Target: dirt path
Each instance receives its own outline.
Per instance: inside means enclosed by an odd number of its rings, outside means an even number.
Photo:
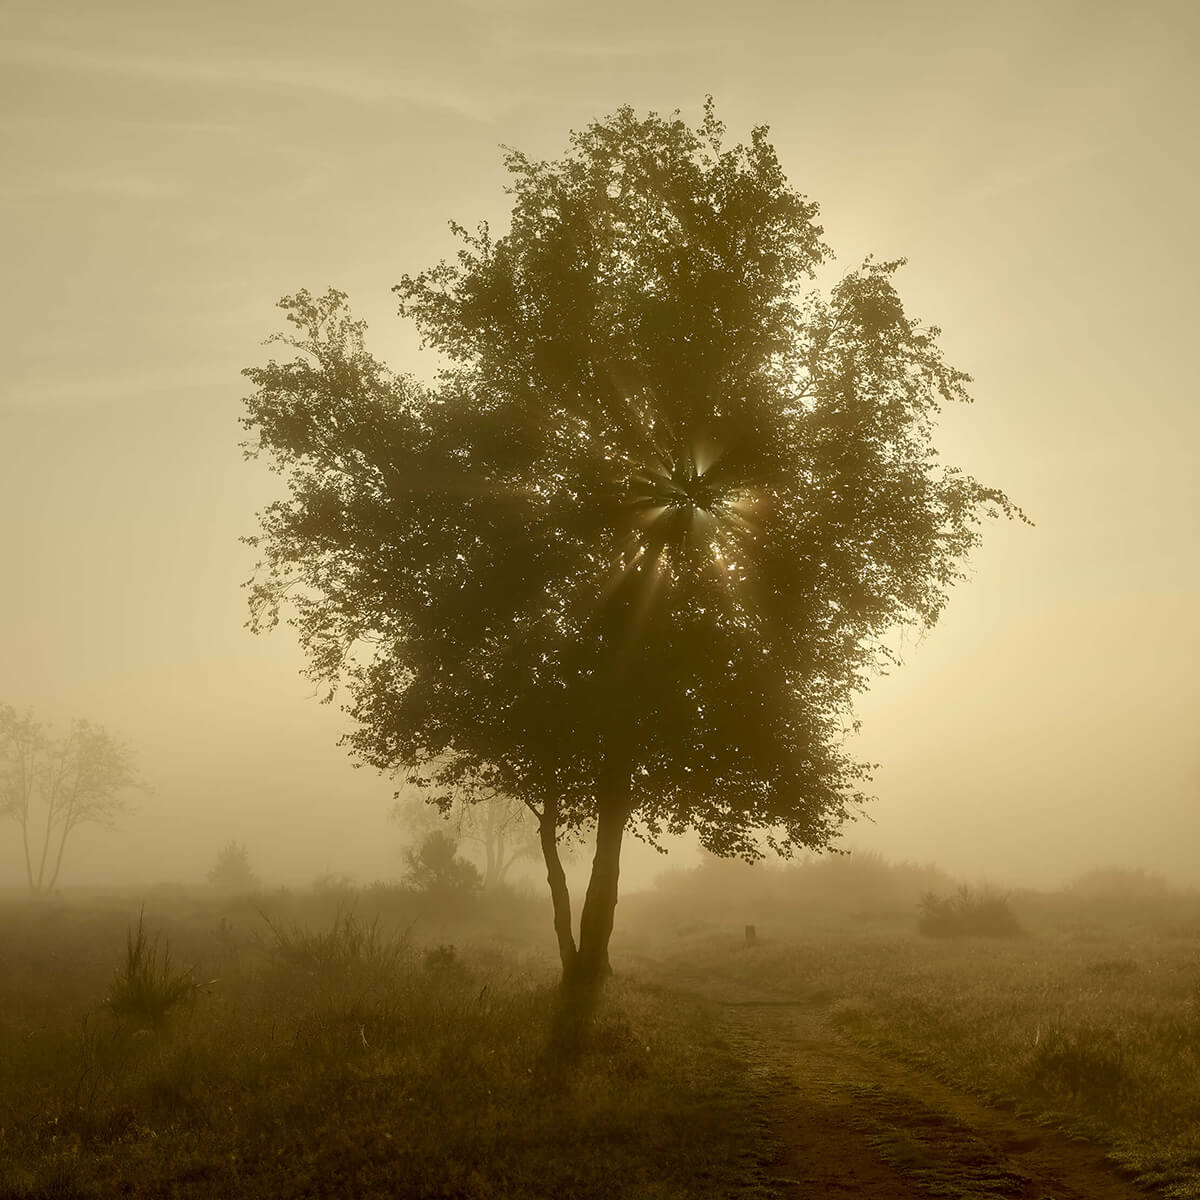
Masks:
[[[881,1200],[923,1200],[928,1197],[967,1200],[1144,1200],[1148,1193],[1116,1175],[1100,1148],[984,1105],[908,1067],[853,1044],[835,1032],[824,1004],[787,1000],[725,980],[672,977],[671,982],[699,992],[718,1004],[730,1038],[755,1076],[766,1107],[763,1116],[782,1149],[773,1173],[782,1195],[792,1200],[855,1196]]]

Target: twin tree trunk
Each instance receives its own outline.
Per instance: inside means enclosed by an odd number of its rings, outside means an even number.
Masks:
[[[31,895],[43,895],[53,891],[60,873],[65,849],[65,843],[72,828],[69,818],[64,823],[59,836],[57,849],[54,860],[53,871],[48,881],[46,880],[47,863],[53,839],[53,809],[47,813],[46,827],[43,836],[43,843],[37,872],[35,876],[29,842],[28,817],[21,818],[21,825],[28,889]]]
[[[621,844],[630,809],[630,771],[613,770],[601,789],[598,803],[595,853],[580,920],[578,944],[573,935],[570,897],[557,846],[557,803],[548,803],[540,827],[540,837],[553,904],[554,923],[562,966],[562,985],[565,1007],[586,1016],[596,1001],[610,970],[608,951],[617,901]]]

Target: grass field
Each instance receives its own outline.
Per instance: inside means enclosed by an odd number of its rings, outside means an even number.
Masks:
[[[1007,902],[1022,931],[1009,938],[933,938],[917,936],[916,906],[888,911],[852,904],[837,909],[781,910],[777,897],[754,947],[746,947],[741,929],[720,931],[710,923],[694,922],[676,931],[675,948],[660,950],[682,971],[723,975],[790,998],[806,998],[829,1006],[835,1027],[844,1035],[902,1059],[966,1091],[1103,1144],[1123,1172],[1174,1197],[1200,1197],[1200,900],[1194,894],[1129,892],[1017,893]],[[754,901],[743,896],[738,912],[753,914]]]
[[[771,1196],[771,1084],[736,1061],[716,1010],[688,994],[689,983],[716,976],[823,1007],[837,1036],[877,1048],[965,1091],[1101,1143],[1128,1175],[1172,1197],[1200,1197],[1200,899],[1170,892],[1017,893],[1008,902],[1020,932],[1008,938],[918,936],[918,888],[951,882],[932,869],[830,859],[795,873],[741,875],[725,865],[670,879],[655,893],[622,901],[613,956],[618,968],[582,1058],[566,1073],[546,1054],[556,975],[545,903],[508,894],[454,908],[394,887],[356,889],[330,881],[313,890],[223,901],[178,890],[37,904],[12,899],[0,912],[0,1200],[136,1197],[692,1197]],[[741,924],[757,920],[758,944],[747,947]]]
[[[493,923],[470,940],[471,914],[458,921],[462,944],[416,941],[411,896],[381,888],[366,897],[342,890],[337,897],[274,896],[261,900],[265,918],[249,906],[190,901],[180,895],[147,901],[138,938],[139,906],[133,899],[35,907],[13,901],[0,916],[0,1195],[7,1198],[416,1196],[437,1197],[714,1197],[756,1193],[770,1151],[745,1080],[701,1003],[619,981],[610,990],[591,1041],[573,1072],[563,1075],[544,1056],[554,993],[552,966],[509,945]],[[509,903],[510,927],[542,913],[516,900]]]

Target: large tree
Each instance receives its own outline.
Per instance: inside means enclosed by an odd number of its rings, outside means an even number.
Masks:
[[[697,831],[703,845],[723,856],[826,847],[860,800],[867,771],[844,750],[853,694],[891,657],[884,636],[898,624],[933,624],[986,515],[1016,512],[1004,494],[938,462],[930,438],[940,402],[966,400],[967,375],[944,364],[933,328],[907,316],[892,281],[899,262],[865,262],[822,295],[811,282],[828,255],[814,204],[788,186],[764,127],[731,147],[709,101],[700,125],[625,108],[575,134],[561,159],[540,162],[508,150],[512,220],[503,236],[453,225],[462,245],[456,260],[401,279],[400,308],[445,363],[431,386],[392,373],[371,355],[341,293],[298,294],[280,302],[294,331],[280,339],[298,356],[247,370],[249,453],[264,453],[287,483],[287,495],[260,513],[262,558],[250,587],[255,626],[272,625],[287,601],[315,677],[347,688],[352,750],[373,765],[419,777],[437,800],[464,785],[520,796],[538,816],[567,994],[592,997],[607,969],[623,836]],[[562,836],[594,832],[596,851],[576,937],[558,847]]]
[[[9,818],[20,827],[27,883],[31,894],[51,893],[58,881],[68,840],[76,829],[88,823],[112,829],[119,817],[130,810],[130,792],[145,789],[135,769],[132,752],[102,727],[83,719],[75,719],[62,737],[56,738],[29,714],[22,715],[9,705],[0,704],[0,819]]]

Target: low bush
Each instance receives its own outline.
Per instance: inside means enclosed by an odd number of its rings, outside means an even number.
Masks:
[[[266,949],[278,966],[327,983],[345,981],[354,978],[365,981],[383,981],[397,972],[409,953],[407,934],[389,935],[381,932],[378,918],[364,924],[352,913],[337,912],[329,928],[316,929],[305,926],[274,923],[264,911],[261,916],[272,937]]]
[[[449,944],[440,944],[426,949],[423,956],[423,962],[425,970],[438,974],[445,974],[461,970],[462,965],[455,947]]]
[[[1138,868],[1107,867],[1090,870],[1076,877],[1065,889],[1068,894],[1091,900],[1107,900],[1117,903],[1127,903],[1168,898],[1170,889],[1165,878],[1157,873]]]
[[[956,893],[943,897],[928,892],[921,900],[917,932],[928,937],[958,937],[967,936],[1003,938],[1021,936],[1023,931],[1009,904],[1008,897],[986,890],[977,892],[963,885]]]

